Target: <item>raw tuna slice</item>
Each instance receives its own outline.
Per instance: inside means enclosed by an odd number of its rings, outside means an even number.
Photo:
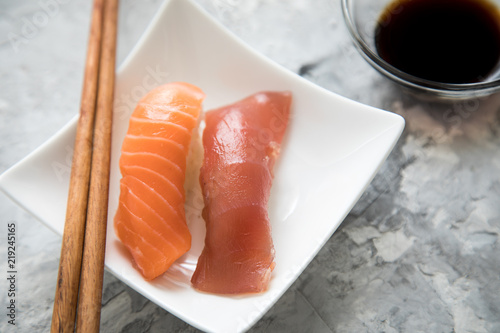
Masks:
[[[268,213],[268,202],[273,176],[273,167],[280,151],[280,146],[288,121],[292,95],[287,92],[260,92],[232,105],[207,112],[205,117],[206,127],[203,134],[204,158],[200,178],[205,204],[203,214],[207,229],[205,245],[191,280],[194,287],[201,291],[222,294],[237,294],[261,292],[267,289],[274,266],[274,250]]]

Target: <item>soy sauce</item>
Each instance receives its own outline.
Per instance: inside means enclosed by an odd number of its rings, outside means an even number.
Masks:
[[[470,83],[483,81],[497,67],[500,57],[500,16],[498,8],[486,0],[396,0],[387,7],[379,18],[375,32],[375,43],[377,51],[380,57],[390,64],[404,72],[428,80],[446,83]]]

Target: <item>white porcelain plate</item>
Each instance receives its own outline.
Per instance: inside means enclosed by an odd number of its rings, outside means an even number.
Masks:
[[[268,291],[258,295],[234,297],[212,295],[195,291],[189,282],[202,248],[205,230],[203,221],[199,216],[202,206],[200,199],[195,196],[187,206],[188,223],[193,235],[193,248],[176,262],[168,272],[153,282],[146,282],[134,268],[129,256],[117,239],[113,230],[112,223],[108,223],[106,257],[106,266],[114,275],[163,308],[199,329],[216,332],[240,332],[248,329],[269,309],[294,281],[336,229],[361,195],[397,141],[404,127],[404,121],[400,116],[354,102],[323,89],[280,67],[247,47],[191,1],[171,0],[164,4],[143,37],[118,72],[115,99],[109,206],[109,221],[112,221],[118,200],[120,176],[118,166],[120,147],[128,125],[128,118],[137,100],[153,87],[169,81],[185,81],[199,86],[207,95],[204,105],[206,110],[231,103],[261,90],[288,90],[293,93],[292,116],[276,169],[269,208],[276,254],[276,265]],[[76,121],[76,118],[38,149],[1,176],[0,185],[3,191],[57,233],[62,234]]]

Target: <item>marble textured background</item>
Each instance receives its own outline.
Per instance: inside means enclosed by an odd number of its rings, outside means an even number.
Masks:
[[[212,15],[251,46],[285,67],[330,90],[355,100],[400,114],[407,120],[406,128],[399,142],[365,193],[337,231],[290,289],[249,332],[500,332],[500,260],[499,249],[500,217],[500,96],[443,104],[421,101],[400,90],[377,73],[363,61],[351,44],[342,19],[339,0],[247,0],[196,0]],[[0,0],[0,173],[5,170],[45,141],[78,112],[90,14],[90,1],[70,0],[46,0],[34,1]],[[50,326],[61,239],[0,193],[0,272],[6,271],[6,223],[16,221],[18,228],[18,324],[14,330],[0,310],[0,332],[46,332]],[[193,332],[197,330],[158,307],[106,273],[104,287],[101,332]],[[135,1],[122,0],[119,21],[118,64],[127,55],[160,5],[160,0]],[[8,283],[1,277],[0,290],[3,294]],[[5,310],[5,297],[0,294],[0,307]],[[10,32],[21,37],[13,43]]]

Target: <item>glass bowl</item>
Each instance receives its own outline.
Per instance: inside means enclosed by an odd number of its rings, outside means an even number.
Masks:
[[[456,84],[436,82],[420,78],[406,73],[396,68],[382,59],[377,53],[375,43],[375,34],[376,26],[380,16],[384,10],[393,0],[341,0],[343,15],[349,32],[357,49],[366,60],[372,66],[383,75],[420,96],[429,97],[435,97],[447,99],[468,99],[486,96],[500,91],[500,71],[497,70],[483,81],[475,83]],[[491,0],[492,3],[500,7],[500,0]]]

